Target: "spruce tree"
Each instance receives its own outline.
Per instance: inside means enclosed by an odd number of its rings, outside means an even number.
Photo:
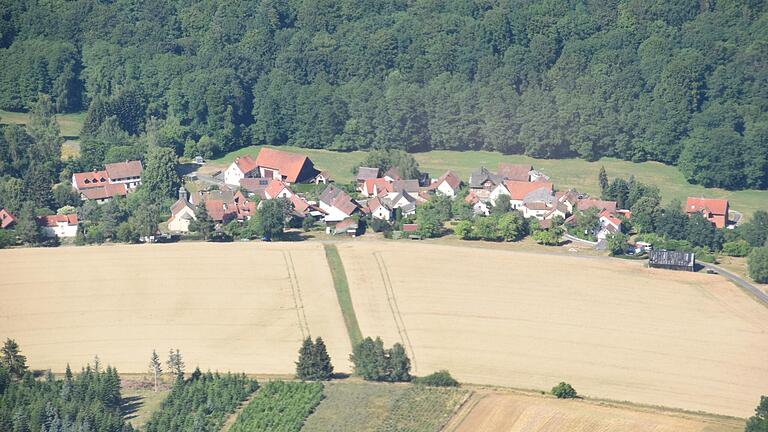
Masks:
[[[333,375],[333,367],[325,344],[321,337],[317,337],[314,347],[313,359],[314,379],[319,380],[330,380]]]
[[[5,342],[0,353],[1,354],[0,361],[12,376],[14,376],[19,379],[23,377],[27,369],[26,361],[26,357],[20,353],[19,345],[17,344],[15,340],[9,338]]]
[[[314,361],[315,347],[310,336],[304,339],[299,350],[299,358],[296,364],[296,378],[303,380],[314,380]]]
[[[154,381],[154,391],[157,392],[158,388],[159,380],[162,373],[162,368],[159,356],[154,349],[153,351],[149,366],[150,373],[153,377]]]
[[[181,355],[179,349],[169,349],[169,356],[167,362],[168,372],[176,377],[176,379],[183,379],[184,375],[184,363]]]
[[[598,179],[601,192],[601,196],[603,196],[604,197],[607,191],[609,184],[608,177],[605,169],[604,166],[601,166],[598,176]]]

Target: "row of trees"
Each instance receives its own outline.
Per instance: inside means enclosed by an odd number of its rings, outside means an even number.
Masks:
[[[30,109],[38,92],[50,93],[54,109],[63,113],[89,108],[86,136],[113,116],[122,130],[136,137],[145,131],[145,120],[155,116],[169,124],[176,154],[209,156],[253,143],[284,144],[343,150],[391,148],[413,151],[436,149],[500,151],[542,157],[577,156],[592,160],[605,156],[678,164],[689,182],[732,188],[767,187],[768,98],[763,90],[768,79],[761,60],[766,56],[765,5],[761,3],[683,1],[665,4],[630,0],[590,3],[524,0],[412,2],[398,0],[346,2],[211,0],[162,4],[93,0],[53,1],[27,8],[24,0],[7,0],[0,15],[0,62],[7,67],[0,71],[0,109]],[[116,151],[129,152],[132,145],[125,143]]]
[[[306,380],[319,381],[330,380],[333,376],[333,368],[330,357],[324,342],[321,337],[317,337],[314,343],[310,337],[305,338],[299,351],[299,358],[296,364],[296,377],[301,380]]]
[[[120,390],[120,378],[117,370],[109,366],[104,370],[96,357],[93,365],[88,365],[75,375],[67,364],[63,379],[56,379],[49,370],[42,380],[35,379],[32,373],[27,371],[26,360],[15,341],[9,339],[4,344],[0,361],[0,430],[12,432],[126,432],[133,431],[131,425],[124,422],[120,408],[122,400]]]

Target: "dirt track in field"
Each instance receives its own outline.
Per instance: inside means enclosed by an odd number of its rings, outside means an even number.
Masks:
[[[749,416],[768,386],[768,310],[721,277],[642,268],[642,263],[616,260],[592,259],[400,242],[370,242],[345,242],[338,246],[347,273],[354,306],[364,335],[381,335],[387,345],[401,341],[413,356],[416,374],[425,374],[447,367],[460,381],[547,390],[562,380],[571,383],[582,395],[744,417]]]
[[[308,333],[324,338],[337,370],[346,371],[350,348],[321,243],[234,243],[230,244],[184,243],[182,244],[21,249],[0,251],[0,338],[16,338],[32,367],[62,372],[68,362],[77,370],[98,354],[102,362],[112,364],[125,373],[146,373],[152,349],[156,349],[164,361],[169,348],[180,348],[189,371],[198,365],[203,369],[281,374],[292,373],[302,337]]]
[[[744,422],[739,420],[665,411],[654,409],[636,409],[581,400],[563,400],[512,393],[493,393],[475,394],[446,428],[445,432],[557,432],[565,431],[574,432],[738,432],[744,430]]]

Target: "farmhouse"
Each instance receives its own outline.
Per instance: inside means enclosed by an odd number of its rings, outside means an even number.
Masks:
[[[94,200],[100,203],[105,202],[117,196],[124,196],[138,187],[141,183],[142,165],[140,161],[126,161],[126,162],[106,164],[104,170],[87,172],[73,173],[72,178],[72,185],[80,194],[82,200]]]
[[[696,213],[701,213],[706,219],[715,224],[716,228],[723,228],[727,226],[728,222],[729,202],[725,199],[713,199],[688,197],[687,200],[685,210],[688,215]]]
[[[392,209],[400,209],[402,215],[407,216],[415,213],[418,200],[415,196],[404,190],[403,191],[391,193],[384,197],[383,202],[385,204]]]
[[[279,180],[271,180],[269,184],[264,191],[264,195],[266,199],[289,198],[294,195],[292,191],[288,188],[286,184]]]
[[[526,201],[526,197],[533,192],[541,190],[541,194],[544,195],[546,202],[550,202],[554,200],[553,191],[553,184],[549,182],[529,182],[506,180],[499,184],[491,193],[490,198],[493,204],[501,194],[510,196],[510,205],[512,209],[517,209],[521,210]],[[531,198],[527,202],[533,202],[537,199]]]
[[[326,213],[324,220],[328,223],[334,224],[352,216],[358,210],[358,206],[347,193],[337,187],[332,185],[328,185],[319,197],[319,208]]]
[[[372,167],[362,167],[362,166],[358,168],[358,172],[356,177],[357,187],[358,190],[361,190],[363,183],[367,180],[374,179],[378,178],[379,174],[379,169]]]
[[[660,268],[674,270],[689,271],[693,272],[695,264],[695,253],[673,251],[659,250],[651,250],[649,253],[649,266],[655,268]]]
[[[451,171],[447,171],[435,181],[431,183],[428,189],[452,198],[456,196],[461,186],[461,179]]]
[[[531,181],[531,171],[533,171],[533,167],[529,164],[503,163],[499,163],[498,172],[498,176],[506,180],[527,182]]]
[[[391,167],[384,173],[383,178],[384,178],[391,182],[397,181],[398,180],[402,180],[402,178],[397,168],[395,167]]]
[[[16,222],[15,217],[9,212],[5,209],[0,209],[0,229],[7,229],[12,227]]]
[[[229,190],[216,190],[212,191],[198,192],[192,195],[191,199],[191,203],[197,206],[204,205],[209,215],[214,222],[225,224],[232,220],[244,221],[249,219],[256,211],[256,203],[248,199],[242,192],[238,191],[234,193]]]
[[[465,202],[471,206],[474,214],[488,216],[490,213],[490,208],[486,202],[481,200],[474,191],[470,191],[465,198]]]
[[[67,214],[65,215],[53,215],[38,217],[37,222],[42,228],[43,235],[47,237],[57,237],[61,238],[70,237],[74,237],[77,235],[78,223],[78,219],[76,214]]]
[[[613,214],[605,210],[600,213],[599,218],[599,227],[598,231],[596,235],[599,240],[605,240],[609,235],[621,232],[622,221]]]
[[[196,216],[192,205],[188,200],[188,196],[187,192],[182,186],[179,190],[179,198],[171,207],[171,216],[167,223],[169,230],[173,232],[189,232],[189,228],[191,221],[196,220]]]
[[[590,198],[578,200],[576,207],[578,211],[584,211],[589,209],[594,208],[598,210],[598,212],[607,211],[612,214],[616,213],[617,207],[617,203],[614,201],[606,201]]]
[[[397,193],[406,192],[414,195],[418,195],[420,191],[420,188],[418,180],[396,180],[392,182],[392,192]]]
[[[470,189],[491,191],[498,185],[502,183],[504,179],[497,175],[492,173],[484,167],[480,167],[477,171],[473,172],[470,177],[469,184]]]
[[[384,178],[374,178],[372,179],[367,179],[363,182],[361,187],[358,189],[364,197],[374,196],[378,196],[383,194],[393,192],[392,182],[391,182]]]
[[[255,160],[248,155],[239,157],[224,171],[224,180],[227,185],[239,186],[242,179],[249,178],[262,178],[280,180],[289,184],[316,181],[320,181],[319,174],[312,162],[307,156],[263,147]],[[327,182],[328,177],[324,176],[321,182]]]
[[[388,221],[392,219],[392,210],[390,207],[383,203],[382,199],[376,197],[369,200],[366,204],[367,209],[370,214],[372,218],[377,219]]]

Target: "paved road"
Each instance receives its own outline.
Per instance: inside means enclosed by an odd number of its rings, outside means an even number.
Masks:
[[[712,264],[700,262],[700,263],[704,268],[713,270],[735,283],[745,290],[752,294],[757,300],[767,306],[768,306],[768,295],[761,289],[753,285],[748,281],[733,273],[719,266]]]

